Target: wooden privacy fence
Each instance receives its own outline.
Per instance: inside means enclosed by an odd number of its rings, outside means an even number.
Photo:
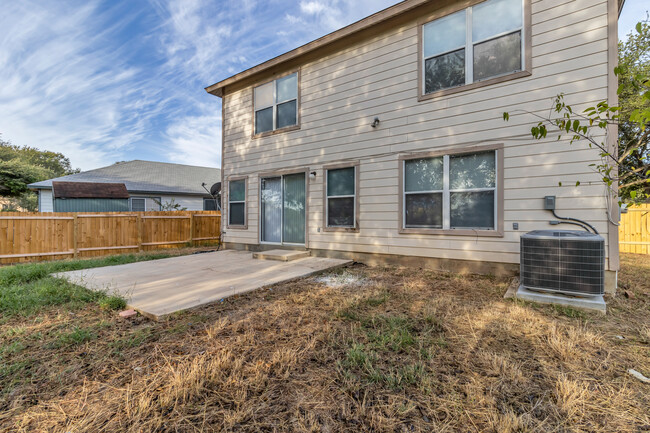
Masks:
[[[50,260],[68,258],[101,256],[190,245],[200,245],[220,241],[221,212],[209,211],[170,211],[166,212],[83,213],[32,213],[4,212],[0,213],[0,264],[4,264],[40,260]]]
[[[622,214],[619,229],[619,244],[620,252],[624,252],[642,254],[650,254],[650,204],[642,204],[629,207],[627,213]]]

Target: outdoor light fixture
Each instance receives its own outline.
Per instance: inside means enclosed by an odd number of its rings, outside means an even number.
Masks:
[[[374,129],[375,128],[379,125],[380,121],[381,120],[377,117],[375,117],[371,125]]]
[[[311,173],[310,171],[309,178],[312,179],[316,178],[316,171],[312,171]]]

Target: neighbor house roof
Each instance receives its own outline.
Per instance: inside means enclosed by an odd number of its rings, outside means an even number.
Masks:
[[[123,183],[104,183],[82,182],[62,182],[52,181],[53,191],[54,198],[94,198],[117,199],[129,199],[129,194]]]
[[[192,195],[208,195],[201,185],[205,183],[208,190],[215,183],[220,182],[220,170],[216,168],[136,160],[113,164],[109,166],[35,183],[28,185],[32,189],[51,189],[53,182],[122,183],[130,193],[162,193]]]
[[[420,8],[433,9],[446,3],[434,0],[405,0],[306,44],[227,78],[205,88],[207,92],[219,97],[224,97],[226,86],[240,85],[243,81],[247,84],[263,77],[277,73],[290,68],[295,68],[309,59],[325,55],[326,51],[345,47],[346,43],[354,38],[359,38],[376,36],[379,24],[389,25],[396,24],[401,17],[405,20],[420,16]],[[618,0],[619,16],[625,0]]]

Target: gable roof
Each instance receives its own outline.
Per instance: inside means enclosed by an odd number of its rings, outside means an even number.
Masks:
[[[208,190],[215,183],[220,182],[220,170],[216,168],[137,160],[113,164],[109,166],[35,183],[28,185],[32,189],[51,189],[53,182],[121,183],[123,183],[129,192],[150,193],[162,193],[196,195],[208,195],[201,185],[205,183]]]
[[[306,44],[229,77],[205,88],[207,92],[218,97],[223,97],[227,86],[239,84],[243,81],[254,81],[264,76],[282,72],[284,70],[297,67],[309,57],[317,57],[326,50],[334,49],[339,45],[344,46],[345,41],[353,37],[362,38],[366,32],[370,37],[376,35],[376,31],[379,24],[389,25],[393,21],[397,21],[401,18],[405,20],[419,15],[419,10],[426,7],[433,9],[440,6],[441,2],[434,0],[405,0]],[[621,13],[625,0],[618,0],[618,13]]]
[[[53,191],[54,198],[94,198],[117,199],[129,199],[129,194],[123,183],[104,183],[82,182],[62,182],[52,181]]]

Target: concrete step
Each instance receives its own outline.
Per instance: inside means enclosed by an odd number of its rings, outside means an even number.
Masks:
[[[253,253],[253,258],[263,260],[274,260],[287,262],[290,261],[308,257],[311,255],[309,251],[304,251],[286,250],[276,249],[278,250],[273,250],[258,252]]]

